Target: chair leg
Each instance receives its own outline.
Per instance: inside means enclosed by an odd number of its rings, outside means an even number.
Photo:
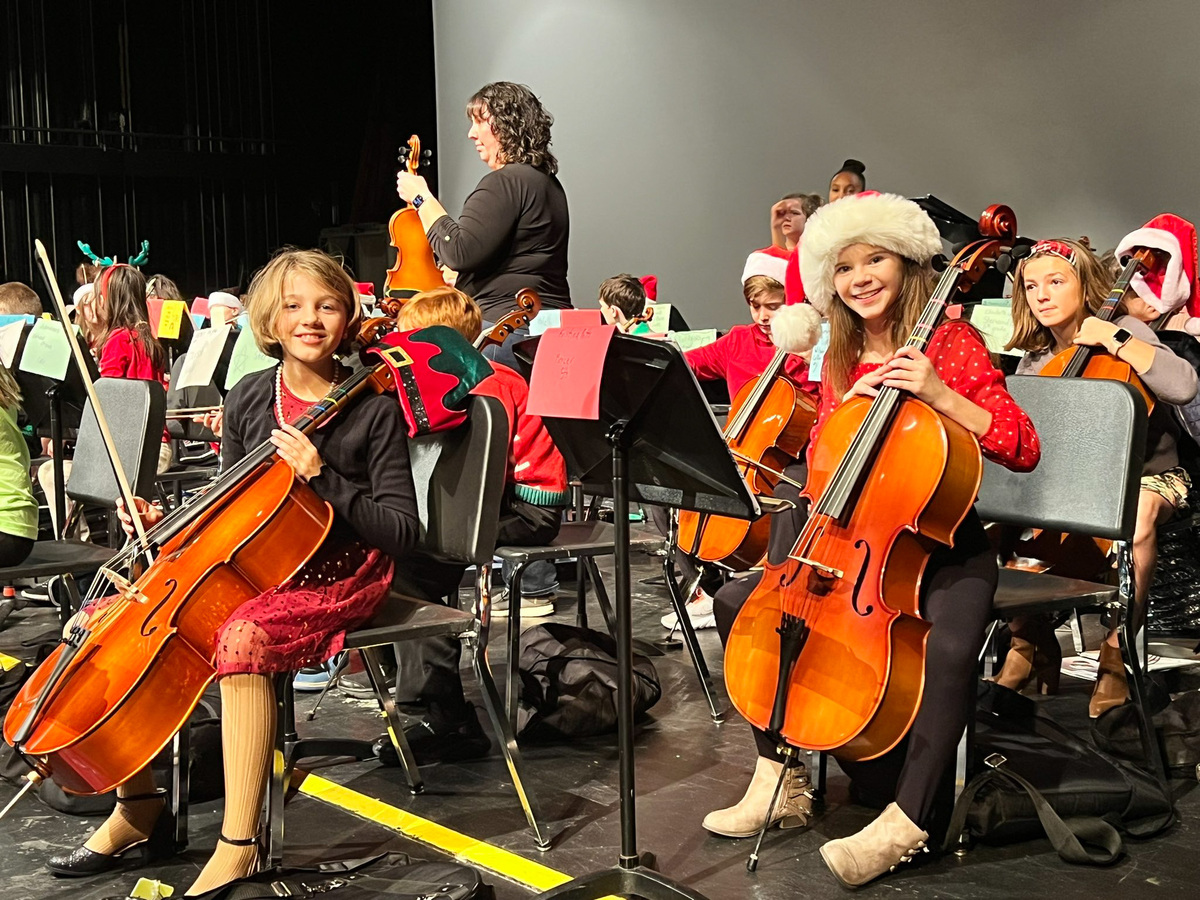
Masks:
[[[586,605],[586,577],[583,557],[577,557],[576,562],[576,626],[585,630],[588,626],[588,621]]]
[[[170,811],[173,818],[175,850],[180,853],[188,847],[188,815],[190,784],[190,728],[187,722],[175,735],[172,745],[172,762],[170,792]]]
[[[365,670],[385,719],[387,732],[402,764],[412,795],[421,794],[424,789],[423,779],[413,753],[404,733],[402,725],[393,697],[382,676],[382,667],[376,647],[368,647],[359,650]]]
[[[508,591],[508,641],[506,714],[511,727],[515,730],[516,726],[520,687],[519,668],[520,646],[520,617],[522,578],[526,560],[516,563],[511,573]]]
[[[724,722],[724,714],[717,706],[711,675],[701,649],[693,626],[687,614],[685,596],[693,596],[700,580],[700,572],[689,582],[687,595],[681,593],[673,571],[674,558],[672,547],[664,559],[664,575],[672,605],[678,618],[680,632],[686,645],[700,685],[710,710],[710,715],[715,725]]]
[[[284,841],[284,804],[290,774],[287,747],[290,733],[294,738],[294,715],[290,685],[288,681],[290,674],[285,674],[275,679],[277,714],[277,724],[271,770],[267,788],[267,815],[268,819],[266,855],[266,865],[271,868],[282,866]]]
[[[587,557],[585,563],[599,607],[604,618],[609,634],[615,639],[617,631],[615,615],[598,568],[597,560],[593,557]]]
[[[541,851],[549,850],[551,845],[542,828],[536,799],[531,789],[526,787],[527,780],[523,774],[524,767],[515,736],[514,726],[502,712],[502,701],[487,659],[486,643],[481,643],[475,636],[464,636],[474,672],[481,689],[483,704],[505,760],[518,798],[535,839],[537,849]]]

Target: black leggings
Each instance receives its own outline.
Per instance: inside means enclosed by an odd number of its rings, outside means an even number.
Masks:
[[[24,562],[31,552],[35,543],[33,539],[20,537],[6,533],[0,532],[0,567],[12,567]]]
[[[958,742],[967,721],[979,657],[998,579],[997,563],[974,510],[956,532],[954,548],[939,548],[931,557],[922,586],[921,609],[923,618],[931,624],[926,657],[929,662],[922,704],[907,737],[895,749],[875,760],[854,763],[838,761],[844,771],[867,791],[888,801],[893,787],[895,801],[912,821],[930,831],[940,790],[944,789]],[[725,585],[716,595],[714,606],[717,628],[724,644],[738,612],[762,577],[759,573]],[[777,742],[760,729],[754,729],[759,755],[778,760]],[[800,528],[785,544],[790,551]],[[803,527],[804,514],[797,517]]]

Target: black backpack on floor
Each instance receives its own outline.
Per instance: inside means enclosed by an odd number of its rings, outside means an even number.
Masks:
[[[559,623],[547,623],[530,628],[522,633],[519,665],[521,685],[517,732],[520,737],[535,740],[551,740],[598,735],[615,731],[617,719],[615,701],[617,686],[616,644],[608,634]],[[644,714],[660,699],[662,692],[656,669],[648,658],[634,653],[634,716]]]
[[[954,849],[961,834],[990,843],[1002,843],[1048,837],[1064,862],[1104,866],[1116,862],[1124,852],[1121,833],[1144,839],[1159,833],[1176,821],[1171,799],[1153,777],[1104,753],[1037,712],[1033,701],[991,683],[982,686],[974,743],[976,775],[959,796],[947,834],[946,849]]]

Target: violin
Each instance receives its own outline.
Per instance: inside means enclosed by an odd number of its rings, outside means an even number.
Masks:
[[[1020,557],[1038,562],[1019,565],[1023,569],[1036,572],[1048,572],[1065,577],[1092,579],[1109,567],[1112,541],[1067,533],[1052,532],[1036,529],[1030,537],[1003,548],[1006,554],[1010,551]],[[1129,364],[1097,347],[1080,345],[1062,351],[1054,356],[1038,374],[1048,377],[1076,377],[1115,380],[1130,384],[1144,397],[1148,414],[1153,410],[1156,400]],[[1116,317],[1119,305],[1130,288],[1135,275],[1166,263],[1163,252],[1148,248],[1137,248],[1129,258],[1105,301],[1094,315],[1104,321],[1111,321]]]
[[[522,288],[517,293],[515,299],[517,308],[505,315],[487,331],[480,334],[473,345],[476,350],[480,350],[489,345],[501,345],[519,328],[526,327],[541,310],[540,296],[532,288]]]
[[[725,676],[730,699],[746,720],[797,747],[826,751],[849,760],[875,759],[895,746],[907,732],[920,706],[924,684],[926,636],[930,627],[919,611],[921,576],[932,551],[947,544],[974,504],[983,469],[979,442],[971,431],[907,393],[884,385],[875,398],[853,397],[832,412],[812,450],[808,481],[802,496],[810,500],[810,515],[787,559],[780,565],[767,564],[761,580],[736,619],[726,647]],[[1011,208],[991,206],[980,219],[981,238],[963,247],[945,271],[905,345],[924,351],[952,299],[975,283],[1016,237],[1016,220]]]
[[[389,223],[390,245],[396,249],[395,263],[386,273],[384,289],[385,294],[407,296],[445,285],[444,277],[435,260],[434,255],[416,209],[411,206],[406,206],[392,214]],[[416,174],[422,154],[419,137],[413,134],[400,152],[400,159],[410,174]]]
[[[268,440],[253,450],[215,482],[206,494],[177,510],[145,533],[135,518],[143,546],[159,552],[134,582],[116,575],[116,569],[131,565],[137,547],[117,555],[104,570],[118,595],[84,625],[77,624],[22,687],[4,719],[3,735],[42,778],[50,777],[64,790],[79,794],[106,793],[135,775],[172,739],[217,673],[214,663],[218,628],[239,605],[294,576],[319,548],[333,523],[333,508],[299,479]],[[308,434],[363,391],[394,391],[394,379],[386,362],[359,369],[306,412],[295,426]]]
[[[783,476],[782,469],[803,451],[817,415],[817,401],[783,373],[787,353],[778,349],[764,373],[742,387],[733,401],[724,436],[741,474],[751,492],[759,496],[769,496]],[[677,547],[692,557],[737,571],[743,571],[761,564],[768,549],[770,514],[749,520],[682,510],[678,514]]]

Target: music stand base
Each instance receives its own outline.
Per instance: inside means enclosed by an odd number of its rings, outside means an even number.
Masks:
[[[644,866],[630,868],[619,867],[592,873],[571,881],[538,895],[536,900],[596,900],[612,895],[625,897],[632,895],[649,900],[708,900],[705,896],[673,881],[665,876]]]

